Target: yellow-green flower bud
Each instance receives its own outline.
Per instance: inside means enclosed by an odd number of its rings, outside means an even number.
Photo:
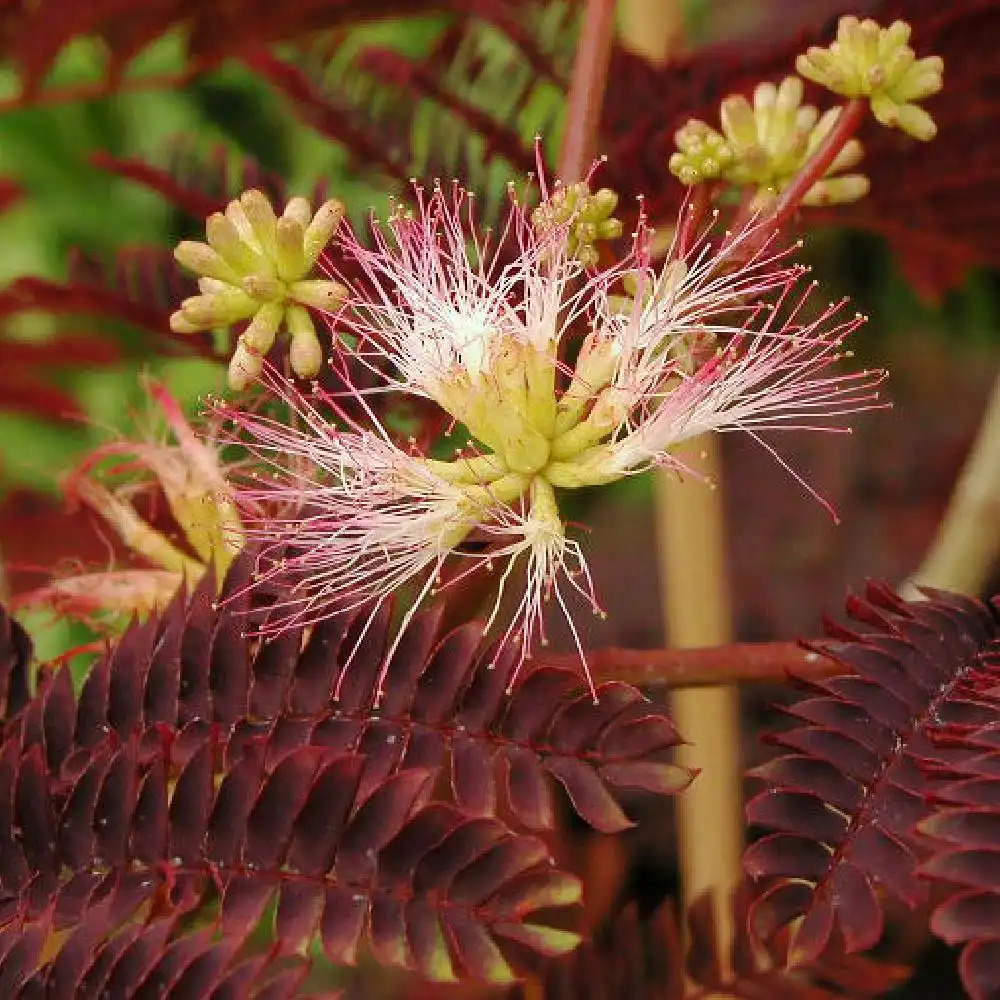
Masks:
[[[259,306],[258,302],[239,288],[229,290],[191,297],[182,302],[181,310],[188,323],[199,324],[202,329],[232,324],[253,314]]]
[[[259,303],[270,302],[279,302],[287,298],[287,287],[279,278],[258,274],[252,274],[244,278],[241,283],[243,290]]]
[[[867,195],[870,188],[870,184],[867,178],[858,174],[851,174],[841,177],[830,178],[816,182],[802,200],[802,204],[813,206],[822,206],[848,203],[856,201]]]
[[[323,279],[310,279],[294,282],[289,289],[289,297],[302,304],[326,312],[331,312],[337,309],[347,297],[348,291],[345,286],[335,281]]]
[[[196,241],[181,241],[174,250],[175,259],[185,268],[196,273],[230,284],[238,283],[239,277],[236,271],[208,244]]]
[[[305,230],[297,219],[282,217],[276,224],[276,236],[275,257],[279,276],[286,281],[294,281],[308,269],[305,262],[304,241]]]
[[[241,338],[237,344],[228,369],[228,381],[230,388],[236,391],[242,391],[248,388],[260,376],[263,365],[263,356],[253,353]]]
[[[316,331],[308,311],[301,305],[290,305],[286,312],[286,322],[291,333],[290,360],[292,369],[300,378],[313,378],[318,374],[322,364],[323,354]]]
[[[311,269],[339,226],[345,212],[344,204],[336,199],[330,199],[320,206],[312,220],[306,223],[303,244],[305,269]]]
[[[242,193],[240,197],[240,204],[249,223],[252,232],[263,253],[270,258],[275,256],[275,243],[276,217],[272,207],[266,196],[258,190],[252,189]]]
[[[244,241],[236,227],[228,217],[221,213],[215,213],[206,220],[206,233],[209,244],[238,275],[253,271],[263,263],[263,259],[251,246]]]
[[[279,303],[267,303],[259,308],[251,321],[240,337],[241,341],[254,352],[262,356],[272,349],[279,328],[284,317],[284,306]]]
[[[845,16],[840,19],[836,40],[828,48],[812,47],[797,59],[796,68],[801,75],[837,93],[850,98],[868,97],[876,118],[884,125],[901,129],[916,138],[927,141],[936,134],[936,127],[930,115],[914,103],[940,91],[943,81],[943,61],[935,56],[918,59],[908,44],[911,28],[904,22],[898,21],[883,29],[874,20]]]

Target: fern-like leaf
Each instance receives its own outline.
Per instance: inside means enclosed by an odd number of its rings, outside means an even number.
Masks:
[[[554,817],[553,783],[563,786],[577,814],[597,829],[611,833],[632,825],[622,808],[622,794],[636,790],[662,795],[679,791],[691,781],[692,773],[669,760],[678,735],[668,717],[628,684],[601,684],[596,702],[578,673],[564,668],[537,666],[525,669],[512,681],[518,657],[513,649],[497,655],[484,645],[481,624],[462,625],[438,640],[439,609],[418,615],[387,667],[384,698],[376,705],[376,689],[389,634],[389,610],[382,607],[371,624],[367,615],[330,618],[308,632],[294,629],[267,643],[240,637],[252,619],[238,594],[248,581],[254,558],[246,553],[230,571],[219,611],[212,609],[212,581],[206,580],[188,601],[180,594],[157,625],[136,626],[126,633],[114,654],[94,666],[81,693],[75,740],[87,746],[107,728],[124,737],[136,726],[164,724],[180,728],[199,720],[241,727],[247,739],[281,738],[288,747],[318,746],[366,755],[362,787],[374,787],[400,769],[435,769],[447,765],[454,802],[469,815],[491,816],[502,798],[520,824],[535,830],[551,828]],[[158,655],[150,660],[152,643],[159,643]]]
[[[0,944],[0,983],[30,995],[56,982],[95,983],[123,998],[195,975],[200,986],[174,995],[208,997],[225,977],[250,975],[254,932],[269,906],[274,912],[271,960],[294,960],[314,938],[332,963],[351,964],[363,944],[379,963],[417,970],[433,981],[472,977],[501,983],[515,977],[525,950],[553,956],[576,946],[576,936],[532,915],[577,901],[578,880],[555,869],[544,841],[511,829],[495,815],[501,794],[518,822],[539,828],[552,823],[552,780],[562,784],[580,815],[603,830],[629,825],[618,799],[623,790],[675,791],[691,777],[664,757],[678,739],[668,719],[625,684],[604,685],[598,705],[573,672],[539,666],[512,680],[514,656],[500,655],[491,669],[480,625],[463,625],[438,639],[439,610],[418,615],[391,657],[383,701],[375,708],[374,690],[388,640],[389,614],[328,620],[265,643],[242,634],[269,613],[267,601],[250,607],[247,588],[255,557],[246,552],[231,569],[219,600],[209,578],[188,597],[181,592],[163,615],[132,626],[93,667],[77,696],[67,666],[42,676],[37,693],[7,722],[0,757],[0,913],[6,918],[8,954]],[[258,984],[276,971],[266,962],[252,966]]]
[[[11,618],[4,608],[0,607],[0,720],[8,718],[19,710],[29,699],[29,677],[28,672],[32,651],[31,641],[23,627]]]
[[[930,926],[935,934],[950,944],[964,946],[959,967],[963,982],[973,1000],[996,1000],[1000,995],[1000,720],[981,726],[961,719],[939,725],[931,734],[942,758],[934,772],[944,785],[935,789],[934,813],[920,824],[920,832],[932,839],[932,856],[922,865],[921,874],[947,886],[947,898],[935,909]],[[969,705],[991,709],[994,720],[1000,719],[1000,641],[995,640],[983,650],[978,670],[965,676],[956,687],[954,698],[966,700]]]
[[[846,674],[813,684],[815,694],[787,710],[801,725],[772,738],[788,752],[750,772],[768,786],[747,804],[749,822],[772,831],[750,846],[743,861],[747,870],[763,887],[749,915],[754,931],[765,939],[800,916],[789,943],[787,960],[792,964],[811,962],[824,952],[838,928],[847,952],[867,949],[879,941],[884,923],[879,888],[912,906],[925,900],[928,888],[919,875],[920,846],[914,827],[931,812],[933,787],[923,765],[941,756],[932,738],[940,727],[983,725],[995,716],[999,702],[981,683],[998,634],[998,621],[985,607],[968,598],[934,592],[927,601],[907,603],[882,584],[868,586],[866,596],[849,598],[848,611],[858,624],[857,630],[830,625],[831,639],[815,644],[816,649],[844,666]]]

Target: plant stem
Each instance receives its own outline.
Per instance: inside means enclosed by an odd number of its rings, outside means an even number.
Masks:
[[[901,594],[909,599],[919,598],[918,585],[954,590],[976,595],[985,584],[1000,554],[1000,372],[998,374],[976,438],[953,492],[933,543],[921,566],[903,586]]]
[[[823,177],[846,143],[854,134],[866,116],[869,102],[863,98],[853,98],[845,104],[830,131],[790,183],[782,192],[776,204],[770,223],[770,228],[778,229],[792,216],[812,186]]]
[[[844,670],[843,666],[794,642],[760,642],[689,648],[660,648],[647,650],[612,647],[587,652],[587,662],[596,682],[619,681],[647,688],[678,688],[741,683],[784,682],[791,675],[818,680]],[[546,665],[576,668],[579,662],[578,654],[569,653],[539,657]]]
[[[739,746],[739,694],[736,685],[716,685],[682,688],[674,692],[672,715],[681,735],[691,743],[678,749],[678,763],[701,770],[700,776],[677,802],[677,824],[683,896],[686,910],[707,893],[713,901],[719,956],[728,956],[735,932],[731,896],[741,877],[742,829],[742,770]],[[683,480],[665,469],[656,474],[657,549],[663,595],[663,611],[669,642],[679,648],[724,644],[731,639],[731,615],[725,553],[725,536],[717,440],[710,435],[689,441],[676,451],[677,458],[697,475]],[[702,476],[715,485],[706,489]]]
[[[584,177],[595,156],[599,123],[614,32],[615,0],[589,0],[576,50],[567,102],[564,132],[558,166],[559,178],[566,183],[576,182]]]

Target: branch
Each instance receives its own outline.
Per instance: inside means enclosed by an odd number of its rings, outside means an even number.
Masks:
[[[567,184],[585,177],[596,151],[598,129],[607,77],[607,72],[614,35],[615,0],[589,0],[574,61],[569,92],[567,97],[566,122],[559,162],[559,177]]]
[[[624,682],[647,688],[697,687],[721,684],[787,681],[789,674],[810,679],[819,679],[844,670],[831,660],[794,642],[763,642],[692,648],[665,648],[645,650],[610,647],[587,653],[587,663],[596,680]],[[547,666],[571,667],[578,662],[577,653],[548,655],[541,658]]]

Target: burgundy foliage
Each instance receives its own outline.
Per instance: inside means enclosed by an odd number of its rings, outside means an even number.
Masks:
[[[430,610],[415,621],[392,656],[382,704],[373,705],[374,682],[386,650],[390,622],[383,608],[366,630],[361,619],[330,619],[264,643],[242,633],[269,613],[267,605],[249,607],[245,589],[254,560],[248,554],[237,561],[216,604],[212,580],[177,598],[161,617],[133,625],[94,666],[77,696],[67,667],[44,673],[30,702],[25,682],[28,647],[19,626],[0,618],[0,678],[7,686],[9,710],[0,757],[0,988],[2,996],[270,997],[271,981],[288,984],[273,996],[293,996],[307,968],[299,956],[314,937],[333,964],[353,964],[362,947],[380,964],[416,970],[429,979],[507,980],[531,952],[549,956],[566,951],[573,939],[551,929],[544,911],[577,901],[580,883],[554,867],[547,844],[498,818],[498,799],[515,825],[542,828],[553,822],[552,779],[564,786],[577,813],[602,830],[629,825],[618,800],[624,790],[675,791],[691,777],[661,758],[678,739],[666,717],[625,685],[606,685],[597,706],[575,673],[531,668],[511,683],[512,656],[487,667],[478,624],[437,636],[439,613]],[[261,953],[252,936],[266,910],[272,945]]]
[[[1000,995],[1000,765],[1000,723],[993,721],[984,726],[971,724],[941,725],[934,737],[948,755],[948,767],[937,776],[949,775],[943,786],[935,790],[935,813],[921,824],[921,832],[932,839],[933,851],[920,873],[947,886],[947,897],[934,911],[931,923],[932,932],[950,944],[964,946],[959,967],[965,987],[974,1000],[992,1000]],[[976,704],[991,707],[994,721],[1000,714],[1000,642],[995,642],[983,655],[981,670],[964,678],[960,694]]]
[[[28,669],[32,651],[30,639],[24,629],[0,606],[0,711],[5,718],[17,712],[27,701],[29,696]]]
[[[906,603],[884,585],[871,584],[863,596],[848,599],[852,626],[828,625],[830,638],[813,646],[844,666],[845,674],[811,684],[812,694],[787,710],[800,725],[770,738],[787,752],[750,772],[767,786],[748,803],[749,823],[772,831],[748,847],[743,863],[761,890],[750,911],[751,929],[765,940],[797,918],[803,918],[791,932],[786,955],[790,964],[807,964],[824,953],[838,930],[840,943],[848,953],[876,945],[883,931],[883,892],[913,906],[928,899],[927,885],[918,869],[926,841],[914,828],[939,808],[935,771],[957,754],[963,759],[971,756],[961,744],[965,734],[997,718],[998,620],[986,607],[969,598],[932,591],[926,601]],[[942,733],[959,742],[957,751],[941,740]]]
[[[1000,6],[993,0],[963,0],[945,5],[922,0],[887,0],[840,6],[844,13],[869,13],[886,24],[900,17],[913,25],[913,45],[918,53],[942,55],[946,65],[944,90],[926,103],[940,128],[936,140],[924,145],[869,121],[860,133],[867,152],[861,169],[872,179],[872,192],[855,205],[814,212],[804,216],[873,230],[888,238],[910,280],[920,292],[934,296],[960,282],[970,262],[1000,267],[1000,221],[994,196],[999,159],[992,144],[1000,133],[1000,102],[996,97],[994,45],[1000,26]],[[736,43],[697,52],[660,70],[621,49],[613,54],[604,114],[602,150],[608,154],[607,182],[623,192],[643,191],[653,217],[672,217],[682,192],[664,173],[664,166],[674,147],[673,134],[691,115],[717,122],[719,101],[730,92],[748,92],[762,79],[776,80],[794,71],[794,56],[808,44],[827,44],[834,31],[832,19],[774,47]],[[811,97],[825,107],[836,98],[813,87]]]
[[[809,219],[873,230],[888,238],[910,280],[920,292],[933,297],[960,281],[970,263],[1000,266],[1000,221],[994,209],[998,157],[993,144],[1000,133],[1000,104],[995,97],[993,43],[1000,26],[1000,7],[992,0],[967,0],[943,6],[923,0],[885,0],[860,6],[885,23],[901,17],[913,24],[913,44],[919,53],[943,55],[946,66],[946,89],[927,104],[941,128],[938,137],[927,146],[868,121],[861,133],[867,150],[863,169],[872,179],[872,193],[856,205],[809,212]],[[739,41],[697,51],[660,69],[620,48],[613,52],[599,146],[609,157],[600,179],[621,193],[625,210],[640,191],[654,219],[672,219],[684,192],[666,170],[677,128],[692,116],[717,121],[719,101],[730,92],[748,92],[762,79],[777,79],[794,71],[794,57],[806,44],[826,42],[831,22],[824,7],[822,20],[773,45]],[[411,126],[417,101],[429,101],[447,113],[454,129],[479,137],[486,163],[498,159],[523,176],[534,169],[533,153],[516,122],[533,90],[499,96],[503,113],[467,99],[476,75],[456,81],[451,64],[467,24],[446,32],[432,57],[417,62],[385,49],[363,52],[351,71],[373,75],[391,94],[390,111],[373,120],[366,107],[353,106],[340,89],[314,83],[307,71],[269,56],[254,57],[250,64],[284,94],[306,123],[352,150],[361,162],[404,184],[417,165]],[[566,86],[553,52],[507,19],[502,27],[538,77]],[[461,172],[471,184],[469,164],[449,161],[447,141],[434,144],[428,162],[418,164],[426,174]],[[836,98],[813,87],[813,98],[826,107]],[[843,4],[844,12],[858,13],[859,5]]]
[[[410,0],[287,0],[279,4],[258,0],[233,4],[222,3],[206,4],[198,0],[95,0],[67,5],[61,0],[13,0],[0,6],[0,53],[17,67],[22,85],[22,101],[29,102],[44,94],[43,81],[65,47],[81,35],[103,40],[107,54],[105,74],[108,91],[116,89],[134,57],[167,32],[184,26],[190,74],[214,65],[229,56],[265,45],[367,20],[404,14],[411,15],[451,8],[447,0],[415,4]]]

